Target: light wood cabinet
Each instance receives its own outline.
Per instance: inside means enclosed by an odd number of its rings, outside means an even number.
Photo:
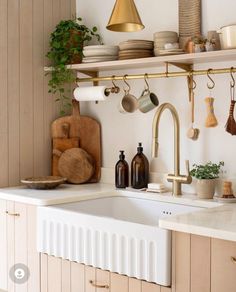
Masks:
[[[220,292],[224,291],[231,292],[236,292],[236,242],[224,241],[225,240],[212,239],[211,242],[211,292]]]
[[[36,249],[36,207],[10,201],[0,200],[0,255],[1,259],[0,264],[0,289],[10,292],[40,292],[40,256]],[[23,264],[29,269],[29,279],[24,283],[19,284],[15,282],[9,274],[10,269],[17,264]]]
[[[162,287],[156,284],[150,283],[118,274],[77,263],[64,260],[43,254],[41,254],[41,292],[171,292],[171,288],[166,287]]]

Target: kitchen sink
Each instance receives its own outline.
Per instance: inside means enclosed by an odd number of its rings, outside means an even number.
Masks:
[[[159,219],[168,216],[196,211],[203,208],[178,204],[162,202],[155,200],[144,199],[119,195],[119,193],[112,194],[105,193],[105,197],[72,203],[38,208],[38,251],[44,253],[72,261],[89,265],[103,269],[167,286],[171,285],[171,231],[166,230],[159,228]]]

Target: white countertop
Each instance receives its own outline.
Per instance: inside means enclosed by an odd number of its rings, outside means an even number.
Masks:
[[[76,185],[64,184],[53,190],[39,190],[29,189],[23,186],[7,188],[0,188],[0,199],[8,200],[13,201],[34,205],[43,206],[75,202],[84,199],[88,198],[92,198],[93,194],[96,194],[96,197],[99,196],[99,193],[106,192],[112,190],[114,190],[114,186],[107,184],[92,184]]]
[[[128,188],[126,190],[120,189],[116,189],[114,185],[110,184],[94,183],[96,184],[90,184],[74,185],[66,184],[62,185],[55,189],[51,190],[39,190],[29,189],[23,186],[7,188],[0,188],[0,199],[14,201],[33,205],[44,206],[75,202],[83,200],[87,200],[101,197],[114,196],[127,196],[146,199],[155,200],[171,203],[181,204],[200,207],[207,208],[216,206],[220,204],[211,200],[199,200],[195,195],[187,194],[180,197],[174,197],[170,192],[161,194],[145,192]]]
[[[226,204],[221,206],[205,209],[191,213],[173,216],[168,218],[164,218],[159,220],[160,227],[174,231],[189,233],[198,235],[211,237],[225,240],[236,241],[236,204]]]
[[[170,193],[160,194],[148,193],[130,189],[126,190],[116,190],[113,184],[103,184],[99,183],[97,184],[71,185],[67,184],[61,186],[53,190],[36,190],[28,189],[25,187],[18,187],[4,188],[0,189],[0,199],[13,201],[40,206],[44,206],[75,202],[102,197],[115,196],[126,196],[159,201],[178,204],[181,204],[206,208],[192,213],[173,216],[161,219],[159,220],[160,227],[171,230],[228,240],[236,241],[236,204],[232,204],[222,205],[223,204],[212,200],[200,200],[194,195],[187,194],[180,197],[173,197]]]

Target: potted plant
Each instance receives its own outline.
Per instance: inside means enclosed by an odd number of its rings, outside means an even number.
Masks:
[[[223,160],[217,164],[210,162],[204,165],[198,165],[194,164],[192,169],[190,173],[193,178],[194,176],[197,180],[196,187],[197,194],[199,198],[204,199],[212,199],[214,195],[215,191],[216,181],[219,177],[220,169],[224,164]]]
[[[76,77],[73,71],[68,69],[66,65],[76,63],[81,63],[83,54],[83,47],[84,43],[89,41],[95,36],[100,44],[101,43],[101,39],[100,35],[96,33],[97,31],[97,27],[94,27],[91,29],[81,23],[82,19],[81,18],[77,18],[72,20],[63,20],[59,22],[55,29],[51,34],[50,39],[50,49],[46,56],[50,61],[51,65],[54,69],[49,73],[45,74],[51,74],[51,77],[48,83],[49,87],[49,93],[52,93],[56,95],[56,101],[60,101],[61,110],[61,114],[65,114],[66,107],[71,106],[69,94],[71,92],[68,86],[66,90],[66,84],[71,83],[76,81]]]

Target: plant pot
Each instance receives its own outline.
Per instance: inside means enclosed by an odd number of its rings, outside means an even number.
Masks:
[[[198,198],[203,199],[212,199],[215,193],[215,190],[217,179],[197,179],[196,188]]]
[[[78,42],[75,38],[76,35],[81,35],[81,32],[76,30],[71,30],[70,33],[70,37],[68,47],[81,47],[81,53],[74,54],[70,60],[69,64],[80,64],[82,61],[83,42],[81,43]]]

